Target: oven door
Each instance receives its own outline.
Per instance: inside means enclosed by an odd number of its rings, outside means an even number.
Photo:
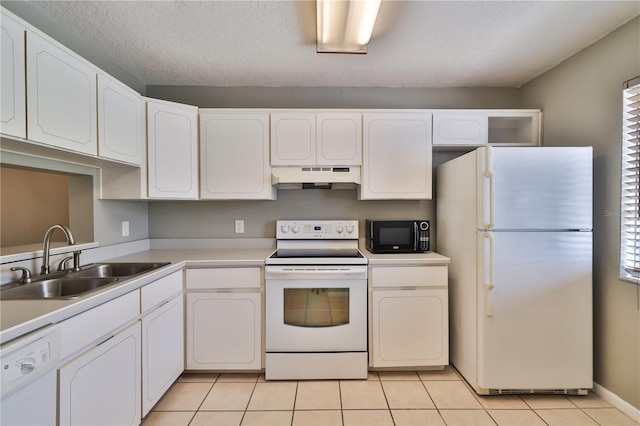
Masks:
[[[296,267],[286,266],[267,266],[265,273],[266,352],[332,352],[367,351],[367,291],[366,266],[357,265],[349,266],[320,265],[316,266],[301,265]]]

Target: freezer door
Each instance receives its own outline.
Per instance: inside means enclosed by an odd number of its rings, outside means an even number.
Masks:
[[[478,203],[477,229],[514,230],[534,229],[541,230],[592,229],[592,194],[593,156],[591,147],[487,147],[476,150]]]
[[[592,385],[592,232],[477,232],[477,242],[480,258],[478,269],[478,357],[477,386],[484,389],[589,389]]]

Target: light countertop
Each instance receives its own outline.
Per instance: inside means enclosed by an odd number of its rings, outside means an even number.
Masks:
[[[146,285],[162,277],[187,267],[233,267],[264,266],[266,258],[272,253],[274,249],[157,249],[143,251],[119,257],[103,260],[111,262],[172,262],[166,266],[119,284],[114,284],[80,298],[69,300],[0,300],[0,345],[49,324],[57,323]],[[449,263],[449,258],[433,252],[404,254],[373,254],[361,246],[361,250],[371,265],[440,265]]]

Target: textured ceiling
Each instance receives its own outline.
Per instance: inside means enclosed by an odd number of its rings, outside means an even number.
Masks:
[[[28,1],[57,25],[85,42],[107,59],[146,85],[231,86],[443,87],[519,87],[614,30],[640,13],[640,1],[383,1],[367,55],[317,54],[315,48],[315,1],[272,1]]]

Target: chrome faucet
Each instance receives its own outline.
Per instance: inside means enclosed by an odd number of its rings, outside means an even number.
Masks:
[[[61,230],[65,234],[67,241],[69,245],[75,245],[75,241],[73,236],[69,228],[64,225],[56,224],[48,229],[45,234],[44,238],[43,247],[43,263],[41,269],[41,275],[50,274],[49,256],[50,258],[50,242],[52,234],[57,229]],[[78,264],[79,256],[75,256],[75,251],[74,253],[74,269],[80,268]]]

